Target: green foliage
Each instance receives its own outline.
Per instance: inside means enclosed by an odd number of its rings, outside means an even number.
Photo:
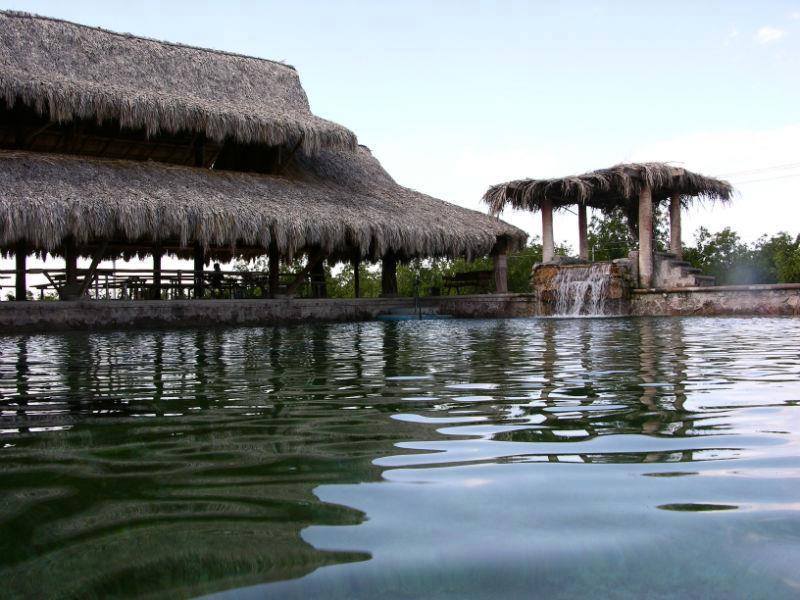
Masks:
[[[718,284],[789,283],[800,283],[800,236],[793,238],[787,233],[782,232],[770,237],[763,236],[753,244],[747,244],[741,241],[740,236],[728,227],[712,235],[706,227],[701,227],[695,235],[695,245],[684,249],[684,259],[707,274],[715,276]]]
[[[714,276],[719,284],[744,283],[752,283],[760,278],[753,269],[753,254],[750,248],[742,242],[738,234],[727,228],[712,235],[706,227],[700,227],[695,235],[695,245],[684,249],[684,259],[707,274]]]
[[[771,237],[763,236],[755,243],[756,255],[756,262],[767,276],[776,282],[785,283],[800,283],[800,234],[793,239],[787,232],[781,232]]]
[[[326,266],[326,283],[328,298],[351,298],[355,296],[354,273],[353,264],[341,264],[336,267]],[[381,292],[381,272],[377,265],[361,263],[359,268],[360,292],[360,297],[379,297]]]
[[[461,272],[488,271],[493,269],[492,257],[485,256],[469,261],[462,259],[417,259],[397,265],[398,292],[402,296],[413,296],[417,287],[419,295],[444,294],[444,279]],[[529,245],[508,257],[508,286],[510,292],[529,292],[531,271],[534,264],[542,260],[542,247],[536,238]],[[326,277],[327,295],[331,298],[354,298],[354,276],[352,264],[342,264],[334,265],[326,264]],[[379,297],[381,292],[381,276],[380,263],[360,263],[360,297]],[[268,262],[266,257],[260,257],[248,262],[239,262],[234,265],[234,269],[240,271],[268,271]],[[303,267],[303,260],[298,260],[288,265],[282,264],[282,272],[297,272]],[[560,254],[569,254],[571,248],[563,243],[555,250]]]
[[[625,214],[622,210],[617,209],[610,213],[598,215],[595,211],[591,218],[587,235],[590,259],[597,261],[607,261],[626,257],[630,251],[634,249]]]
[[[398,293],[402,296],[412,296],[416,293],[423,296],[444,293],[444,279],[461,272],[488,271],[493,269],[492,257],[479,257],[471,261],[463,259],[415,259],[407,263],[400,263],[397,268]],[[541,261],[542,253],[541,243],[534,239],[530,244],[518,252],[510,255],[508,259],[508,284],[510,292],[530,292],[530,275],[533,264]],[[352,265],[347,264],[327,269],[327,295],[332,298],[352,298],[354,294],[353,271]],[[380,264],[362,264],[360,270],[360,288],[362,297],[379,297],[381,292],[381,277]],[[564,244],[556,248],[559,253],[566,254],[571,249]]]
[[[715,276],[719,284],[781,283],[800,282],[800,235],[793,237],[784,232],[769,237],[763,236],[753,244],[744,244],[738,234],[727,228],[713,234],[702,226],[695,235],[695,245],[684,248],[684,259],[707,274]],[[470,261],[463,259],[417,259],[397,266],[398,291],[401,296],[444,294],[444,279],[461,272],[492,270],[493,264],[491,257],[484,256]],[[617,211],[611,214],[593,215],[589,227],[588,238],[591,258],[596,261],[605,261],[624,257],[635,248],[624,213]],[[530,276],[533,265],[542,260],[542,244],[535,238],[524,248],[508,257],[508,287],[510,292],[523,293],[530,292]],[[327,295],[332,298],[354,298],[353,264],[326,265]],[[381,292],[381,276],[380,263],[360,263],[360,288],[362,297],[379,297]],[[268,271],[268,262],[265,256],[248,263],[237,263],[234,268],[238,270]],[[659,248],[666,246],[667,231],[665,214],[659,213],[657,232]],[[295,273],[302,269],[304,263],[302,259],[283,266],[281,271]],[[572,249],[564,243],[555,249],[558,254],[569,255]]]

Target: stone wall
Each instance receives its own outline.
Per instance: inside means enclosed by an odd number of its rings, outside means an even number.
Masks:
[[[565,293],[561,286],[561,280],[570,279],[571,274],[580,279],[588,276],[587,269],[601,269],[604,280],[602,289],[604,314],[623,315],[629,312],[629,300],[632,283],[628,261],[622,260],[613,262],[542,264],[534,265],[531,282],[533,301],[533,314],[547,316],[557,314],[557,306],[559,302],[559,295]],[[592,292],[587,287],[583,292],[588,297]],[[568,304],[574,304],[574,298],[568,298]]]
[[[638,316],[689,316],[693,315],[706,316],[731,315],[800,316],[800,284],[777,284],[771,285],[699,287],[695,288],[672,288],[653,290],[634,290],[631,299],[631,314]]]
[[[39,302],[0,302],[0,334],[27,331],[78,330],[231,325],[286,324],[319,321],[360,321],[374,319],[377,315],[399,309],[413,309],[415,300],[408,298],[379,298],[375,299],[312,299],[124,301],[119,300]],[[486,318],[529,316],[533,314],[531,296],[522,294],[451,296],[421,299],[420,303],[424,308],[459,317]]]
[[[460,318],[498,318],[531,317],[536,315],[536,303],[532,294],[508,294],[493,294],[462,296],[447,296],[421,299],[422,305],[436,309],[439,313],[451,315]]]
[[[414,302],[412,298],[322,299],[139,301],[0,302],[0,334],[30,331],[80,330],[171,327],[205,327],[217,325],[264,325],[330,321],[364,321],[394,310],[413,309]],[[626,314],[641,316],[660,316],[771,315],[800,316],[800,284],[733,286],[647,290],[633,290]],[[502,318],[543,316],[551,313],[541,311],[541,298],[536,294],[487,294],[480,295],[435,297],[419,299],[423,309],[462,318]]]

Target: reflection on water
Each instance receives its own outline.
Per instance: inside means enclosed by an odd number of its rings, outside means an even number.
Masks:
[[[800,321],[788,319],[586,319],[566,320],[446,321],[0,337],[0,570],[4,597],[192,596],[216,592],[241,597],[577,597],[794,597],[800,594],[800,460],[798,456],[800,381]]]

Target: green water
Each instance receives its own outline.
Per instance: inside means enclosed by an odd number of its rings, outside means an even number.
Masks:
[[[190,597],[207,594],[236,598],[641,598],[800,598],[800,319],[704,319],[698,318],[459,321],[317,325],[303,327],[0,336],[0,598]]]

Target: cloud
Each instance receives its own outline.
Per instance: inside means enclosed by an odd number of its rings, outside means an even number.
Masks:
[[[800,20],[800,11],[796,11],[789,14],[789,19],[792,20]]]
[[[763,26],[757,30],[754,39],[758,44],[767,44],[776,42],[786,35],[786,31],[781,29],[769,26]]]

